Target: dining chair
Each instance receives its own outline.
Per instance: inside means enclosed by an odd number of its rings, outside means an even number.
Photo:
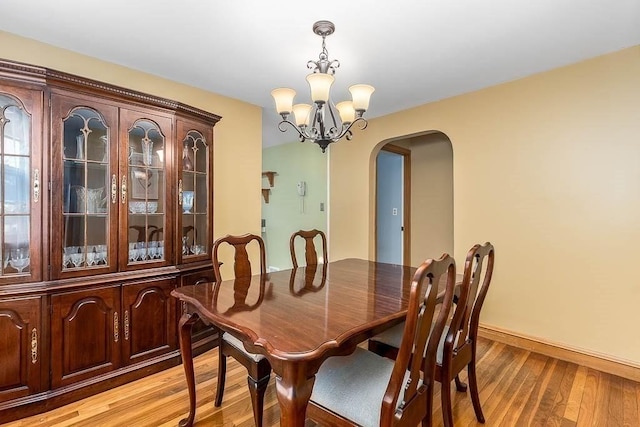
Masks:
[[[312,230],[300,230],[293,233],[290,239],[290,249],[293,267],[297,269],[298,265],[295,248],[296,238],[303,238],[305,242],[305,257],[306,265],[318,265],[318,256],[314,241],[317,236],[320,236],[322,253],[322,263],[328,263],[326,236],[322,231],[315,229]]]
[[[257,427],[261,427],[265,392],[270,378],[271,367],[268,361],[263,355],[251,353],[246,350],[240,340],[225,331],[219,341],[219,360],[218,379],[215,403],[216,408],[221,405],[223,398],[226,373],[226,357],[231,356],[246,368],[248,372],[247,380],[251,397],[254,420]],[[234,287],[242,286],[242,281],[248,287],[251,281],[252,270],[247,249],[249,244],[257,245],[259,250],[260,258],[259,272],[262,277],[266,277],[266,265],[265,246],[261,237],[253,234],[247,234],[240,236],[227,235],[215,241],[212,252],[212,260],[215,278],[216,286],[222,286],[222,277],[220,271],[220,263],[218,257],[219,248],[224,244],[232,245],[234,252],[234,268],[235,276]]]
[[[454,259],[445,253],[439,260],[426,260],[414,274],[411,285],[404,332],[397,358],[393,361],[359,347],[351,355],[330,357],[321,366],[317,374],[307,412],[309,417],[323,425],[396,426],[414,426],[421,422],[423,426],[431,426],[436,351],[451,307],[456,276]],[[439,285],[442,277],[446,277],[446,286],[441,308],[432,329]],[[413,350],[424,354],[425,358],[412,358]]]
[[[477,420],[481,423],[485,422],[479,396],[476,369],[476,353],[479,319],[481,310],[491,282],[494,265],[495,251],[493,245],[488,242],[483,245],[476,244],[467,252],[462,283],[455,289],[453,314],[444,331],[438,347],[435,372],[435,379],[441,383],[441,396],[444,425],[448,427],[453,426],[453,420],[450,387],[451,381],[455,380],[456,388],[459,392],[466,392],[467,386],[459,379],[459,374],[466,366],[468,375],[470,395]],[[402,338],[402,330],[397,326],[369,339],[369,350],[381,355],[393,358],[398,351]]]

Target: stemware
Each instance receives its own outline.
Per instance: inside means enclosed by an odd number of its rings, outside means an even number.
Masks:
[[[11,257],[9,260],[9,264],[14,268],[20,273],[22,273],[24,269],[28,266],[30,262],[29,253],[29,248],[18,248],[11,251]]]
[[[85,253],[83,252],[77,252],[79,253],[74,253],[70,255],[71,261],[73,265],[77,268],[81,266],[84,262],[85,258]]]

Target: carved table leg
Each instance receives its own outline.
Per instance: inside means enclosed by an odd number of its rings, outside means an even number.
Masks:
[[[191,314],[185,313],[181,318],[179,323],[180,341],[180,347],[183,365],[188,388],[189,398],[189,413],[187,418],[183,419],[178,423],[179,427],[192,427],[195,416],[196,405],[195,384],[194,369],[193,365],[191,332],[193,324],[197,321],[199,317],[196,313]]]
[[[281,410],[281,414],[280,423],[281,427],[303,427],[305,423],[307,405],[311,396],[313,387],[315,380],[315,374],[307,379],[303,369],[294,369],[286,369],[283,376],[276,376],[276,391]]]

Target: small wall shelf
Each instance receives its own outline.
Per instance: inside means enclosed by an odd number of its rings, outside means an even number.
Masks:
[[[273,171],[264,171],[266,172],[262,172],[262,177],[267,177],[268,183],[269,183],[269,187],[273,187],[274,185],[274,177],[277,173]],[[270,193],[271,192],[270,188],[262,188],[262,195],[264,200],[267,204],[269,203],[269,199]]]
[[[268,180],[270,188],[274,186],[274,177],[276,174],[276,172],[272,171],[266,171],[261,173],[264,178],[266,176]]]
[[[262,191],[262,195],[265,202],[266,203],[268,204],[269,202],[269,198],[271,190],[268,188],[263,188]]]

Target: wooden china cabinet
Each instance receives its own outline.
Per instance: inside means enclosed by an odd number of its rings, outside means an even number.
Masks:
[[[38,413],[180,363],[177,320],[185,308],[169,295],[175,287],[214,280],[210,259],[213,236],[213,128],[221,117],[183,104],[40,67],[0,60],[0,313],[0,423]],[[205,351],[217,344],[217,333],[202,325],[194,329],[195,352]]]

